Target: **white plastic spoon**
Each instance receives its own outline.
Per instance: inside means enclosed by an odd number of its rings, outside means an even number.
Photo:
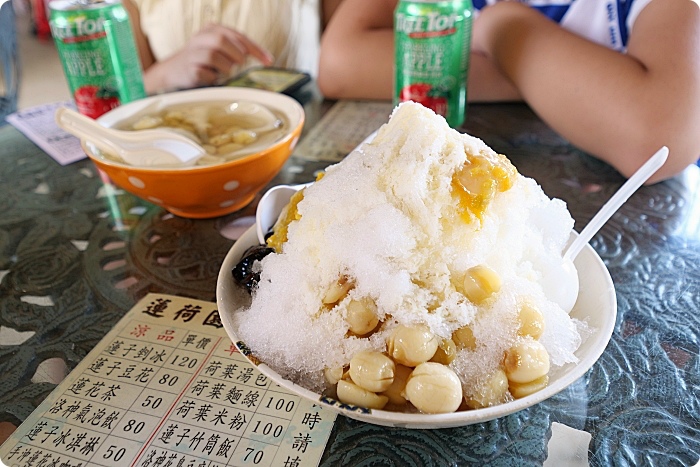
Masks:
[[[593,237],[612,216],[631,196],[642,185],[664,164],[667,159],[669,151],[667,147],[665,146],[660,149],[629,178],[622,186],[601,208],[571,244],[563,256],[564,260],[569,260],[573,261],[581,250]]]
[[[545,293],[549,299],[560,305],[565,311],[569,312],[575,304],[579,289],[579,280],[577,271],[573,261],[583,248],[595,235],[612,216],[631,196],[642,185],[665,163],[669,153],[669,149],[665,146],[660,149],[627,180],[621,187],[601,208],[576,238],[572,242],[563,254],[561,268],[551,268],[542,280]]]
[[[270,188],[262,197],[258,205],[256,212],[256,230],[259,242],[264,245],[266,241],[265,236],[277,221],[283,209],[289,202],[292,195],[302,189],[312,184],[307,182],[307,184],[291,185],[280,185]]]
[[[206,153],[203,147],[187,137],[172,131],[158,129],[134,131],[123,131],[104,127],[94,120],[68,108],[59,108],[55,114],[55,119],[59,127],[68,132],[93,144],[101,150],[121,158],[125,163],[140,167],[188,167],[193,165]]]

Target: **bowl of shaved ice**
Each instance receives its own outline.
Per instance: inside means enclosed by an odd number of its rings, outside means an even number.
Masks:
[[[534,180],[520,174],[505,155],[498,154],[479,139],[450,128],[444,119],[421,105],[409,102],[400,104],[372,139],[363,143],[340,162],[327,168],[316,181],[293,194],[262,245],[253,226],[234,244],[224,260],[217,283],[217,304],[225,329],[242,354],[275,383],[322,406],[348,417],[380,425],[412,428],[444,428],[482,422],[511,414],[551,397],[582,377],[600,357],[611,337],[616,317],[616,300],[613,282],[602,260],[588,244],[568,265],[562,254],[576,234],[565,202],[549,198]]]

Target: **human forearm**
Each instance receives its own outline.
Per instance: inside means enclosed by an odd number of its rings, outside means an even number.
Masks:
[[[475,103],[492,102],[521,101],[522,99],[519,92],[487,56],[482,53],[472,50],[470,58],[469,72],[467,84],[467,98],[469,102]]]
[[[393,94],[394,39],[393,26],[393,12],[397,4],[396,0],[344,0],[334,15],[323,36],[318,80],[319,86],[325,96],[333,98],[364,98],[391,99]],[[473,51],[470,62],[467,96],[471,102],[485,102],[519,100],[520,96],[512,84],[494,65],[491,61],[478,51]]]
[[[393,83],[393,40],[391,31],[372,31],[336,47],[332,53],[322,52],[318,83],[323,94],[327,97],[337,99],[391,99]]]
[[[393,13],[397,0],[344,0],[339,6],[322,37],[318,82],[320,88],[324,95],[330,98],[392,99],[394,53],[393,38]]]
[[[147,39],[141,27],[140,20],[140,14],[138,9],[134,3],[130,0],[123,0],[123,5],[129,15],[132,29],[140,60],[143,68],[146,69],[152,65],[155,61]]]
[[[167,64],[156,62],[146,69],[145,68],[143,76],[145,90],[148,95],[160,94],[161,93],[176,90],[177,86],[171,83],[168,77],[170,75]]]
[[[628,53],[622,54],[593,43],[564,30],[535,11],[517,3],[505,2],[485,9],[475,24],[474,42],[518,88],[526,102],[553,128],[576,145],[616,167],[622,174],[629,176],[661,145],[668,145],[671,150],[671,159],[653,180],[658,180],[673,175],[699,156],[700,110],[697,104],[700,93],[698,55],[699,51],[697,18],[679,22],[678,17],[692,15],[693,11],[670,11],[674,6],[681,10],[689,5],[680,5],[686,0],[672,0],[661,6],[654,1],[640,14],[629,44]],[[658,24],[665,17],[674,18],[669,24]]]
[[[246,63],[248,58],[254,58],[264,65],[268,66],[272,64],[274,59],[271,54],[240,32],[219,24],[210,24],[199,31],[188,40],[184,47],[169,57],[153,64],[145,69],[144,80],[147,92],[156,93],[209,85],[215,84],[221,80],[230,76],[231,70]]]

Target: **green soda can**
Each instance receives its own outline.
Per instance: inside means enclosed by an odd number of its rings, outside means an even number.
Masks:
[[[397,6],[394,16],[395,56],[394,105],[408,100],[417,102],[444,116],[451,127],[459,127],[464,123],[466,107],[466,85],[469,64],[473,6],[470,0],[401,0]]]
[[[65,73],[73,99],[79,112],[89,117],[96,118],[121,104],[145,97],[143,74],[128,14],[119,0],[55,0],[49,3],[50,13],[50,27]]]

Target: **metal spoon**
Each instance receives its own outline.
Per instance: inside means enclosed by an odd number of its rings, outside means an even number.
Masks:
[[[154,129],[150,130],[130,131],[117,130],[105,127],[94,120],[68,108],[59,108],[55,114],[55,120],[60,128],[94,145],[101,150],[118,157],[128,164],[140,167],[188,167],[193,165],[206,153],[204,148],[194,141],[180,134],[171,131]]]

